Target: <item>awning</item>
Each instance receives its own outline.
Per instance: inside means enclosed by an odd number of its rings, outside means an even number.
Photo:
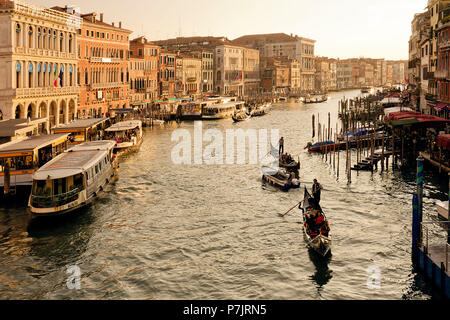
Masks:
[[[450,150],[450,135],[440,135],[439,137],[438,135],[437,144],[438,146],[444,148],[448,150]]]
[[[439,112],[441,111],[445,111],[448,107],[449,105],[446,103],[440,103],[434,107],[435,110]]]

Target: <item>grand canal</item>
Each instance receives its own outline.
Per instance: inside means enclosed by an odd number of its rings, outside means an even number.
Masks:
[[[341,179],[337,180],[333,170],[319,155],[309,155],[304,148],[311,139],[311,115],[320,113],[320,120],[324,123],[329,111],[336,120],[337,102],[344,95],[351,97],[358,95],[358,91],[332,94],[328,103],[313,105],[287,103],[275,105],[270,115],[237,124],[230,120],[203,123],[204,130],[214,128],[224,132],[228,129],[278,129],[285,138],[287,150],[301,159],[302,165],[300,180],[310,188],[314,177],[325,187],[322,204],[330,220],[334,242],[332,257],[324,262],[306,248],[300,224],[301,217],[298,209],[284,218],[278,216],[304,197],[302,189],[285,193],[261,184],[261,165],[174,165],[170,154],[175,143],[171,141],[172,132],[179,127],[193,132],[195,123],[189,122],[146,130],[144,143],[138,152],[127,155],[121,160],[120,178],[101,199],[89,208],[67,219],[30,224],[25,203],[3,203],[0,212],[0,298],[5,299],[349,299],[419,299],[440,298],[413,269],[411,262],[411,201],[415,183],[414,171],[406,175],[396,171],[354,174],[350,186],[343,176],[344,162],[341,154]],[[425,212],[434,213],[432,198],[446,199],[445,189],[429,173],[426,177],[426,194]],[[66,285],[68,267],[74,265],[81,269],[81,290],[69,290]],[[381,288],[367,287],[370,268],[379,268]]]

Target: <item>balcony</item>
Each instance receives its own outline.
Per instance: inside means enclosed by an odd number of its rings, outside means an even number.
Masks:
[[[89,90],[110,89],[113,88],[120,88],[128,84],[120,82],[115,82],[113,83],[99,83],[91,84],[88,86]]]
[[[435,72],[435,78],[438,79],[444,79],[448,78],[448,70],[440,70]]]
[[[423,80],[431,80],[435,78],[434,72],[424,72],[423,75]]]
[[[63,95],[68,95],[79,94],[80,88],[75,86],[73,87],[53,87],[31,88],[21,88],[15,89],[15,94],[17,98],[38,97],[52,96]]]
[[[15,54],[29,55],[43,57],[65,58],[68,59],[77,59],[76,54],[74,53],[62,52],[54,50],[45,49],[31,48],[18,47],[14,47],[13,49]]]
[[[120,62],[125,61],[119,58],[113,58],[95,57],[90,57],[89,60],[89,62],[94,63],[122,63]]]

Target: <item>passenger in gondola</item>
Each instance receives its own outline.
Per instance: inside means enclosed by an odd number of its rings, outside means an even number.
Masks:
[[[317,220],[320,215],[318,210],[312,210],[310,214],[311,215],[306,215],[306,223],[308,231],[311,237],[315,237],[319,235],[319,231],[320,229],[318,227]]]

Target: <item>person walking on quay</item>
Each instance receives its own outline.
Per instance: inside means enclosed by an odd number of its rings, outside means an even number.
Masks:
[[[318,204],[320,204],[321,198],[321,192],[323,189],[323,187],[318,183],[317,179],[314,179],[314,183],[312,189],[312,195]]]
[[[279,142],[279,153],[280,155],[284,154],[284,137],[281,137],[281,138]]]

